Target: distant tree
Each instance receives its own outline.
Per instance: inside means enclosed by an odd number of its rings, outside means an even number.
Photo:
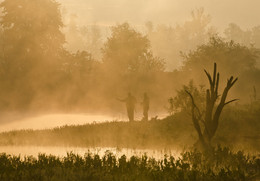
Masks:
[[[152,33],[154,29],[154,25],[151,21],[147,21],[145,24],[145,25],[147,32],[148,36],[150,36],[148,35]]]
[[[255,27],[252,29],[252,39],[254,42],[253,43],[255,47],[260,49],[260,25]]]
[[[220,75],[217,71],[217,66],[215,62],[214,67],[214,69],[212,77],[205,69],[205,72],[209,81],[210,87],[210,88],[206,90],[206,101],[205,114],[203,114],[203,113],[199,107],[198,107],[192,94],[189,90],[185,90],[190,97],[192,102],[192,106],[191,109],[193,125],[197,132],[199,137],[199,142],[203,147],[204,148],[210,148],[211,144],[211,141],[215,134],[218,128],[220,116],[223,109],[226,105],[233,102],[237,100],[238,99],[234,99],[226,102],[227,96],[229,91],[236,82],[239,79],[235,78],[235,80],[232,75],[228,80],[223,92],[220,97],[218,90],[219,88],[219,79]],[[219,96],[220,98],[219,103],[218,100]]]
[[[231,41],[231,40],[242,45],[250,46],[254,46],[254,47],[259,49],[260,47],[260,27],[259,25],[254,27],[250,29],[244,30],[234,23],[230,23],[228,27],[225,29],[224,34],[225,35],[224,38],[229,41]]]
[[[186,39],[185,43],[187,43],[186,45],[188,46],[187,49],[190,50],[194,48],[200,44],[204,43],[208,40],[209,36],[209,34],[214,33],[213,27],[211,26],[210,25],[211,19],[210,15],[206,14],[203,8],[198,8],[200,9],[193,10],[191,13],[191,20],[186,21],[183,26],[180,26],[180,33],[181,37],[184,41]]]
[[[253,44],[252,35],[252,31],[248,30],[247,31],[243,31],[239,26],[233,23],[230,23],[228,27],[229,28],[226,28],[224,32],[225,36],[228,41],[232,41],[231,40],[242,45],[246,45],[248,46],[252,44]]]
[[[117,26],[112,27],[112,35],[107,40],[102,51],[103,51],[103,59],[104,65],[112,71],[127,73],[128,72],[153,72],[160,71],[164,70],[164,65],[163,60],[157,57],[154,57],[151,51],[150,47],[150,43],[147,37],[142,35],[142,34],[137,32],[130,27],[128,23],[125,23]]]
[[[101,58],[101,48],[103,44],[102,36],[101,31],[98,25],[93,24],[95,25],[81,26],[77,25],[77,15],[73,14],[71,14],[68,24],[64,29],[64,30],[66,37],[66,47],[69,52],[75,53],[78,51],[86,51],[90,53],[96,59],[100,60]]]
[[[161,25],[154,27],[151,22],[146,22],[146,28],[148,36],[151,41],[152,49],[155,55],[161,57],[165,59],[167,65],[166,69],[172,70],[180,67],[182,63],[178,60],[182,57],[180,57],[180,51],[186,52],[192,50],[194,50],[197,46],[207,42],[210,36],[216,34],[215,28],[210,25],[211,17],[207,14],[205,12],[203,8],[192,10],[190,19],[186,21],[182,24],[179,24],[175,26]]]
[[[86,34],[86,46],[88,51],[92,54],[94,58],[100,60],[101,58],[101,49],[103,45],[102,35],[99,26],[94,24],[95,25],[91,25],[88,29],[88,32]]]
[[[85,32],[81,30],[81,29],[77,24],[77,15],[73,14],[71,14],[69,20],[68,24],[64,29],[66,33],[65,32],[66,38],[66,47],[70,52],[75,53],[78,51],[81,51],[86,50],[85,42],[84,40],[85,38],[81,35],[85,35]]]

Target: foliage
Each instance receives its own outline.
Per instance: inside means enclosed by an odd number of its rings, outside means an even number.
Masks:
[[[177,95],[173,98],[171,98],[168,100],[170,104],[170,106],[168,110],[170,113],[173,112],[179,112],[183,111],[189,113],[191,109],[192,106],[191,101],[188,94],[185,92],[188,91],[192,94],[197,105],[200,109],[201,110],[205,109],[205,103],[204,105],[206,95],[205,88],[203,85],[200,85],[198,89],[198,87],[194,85],[194,81],[192,80],[191,80],[188,85],[183,85],[182,89],[178,90],[177,91]]]
[[[196,72],[203,67],[206,69],[210,68],[213,63],[217,63],[220,69],[225,70],[224,75],[225,78],[227,73],[235,75],[238,75],[247,70],[254,70],[256,67],[256,61],[260,51],[252,47],[247,47],[231,41],[226,42],[219,37],[215,37],[211,37],[208,43],[198,46],[196,50],[192,51],[187,54],[183,54],[184,61],[185,60],[183,68],[185,70],[192,70]]]
[[[195,180],[214,180],[251,180],[259,177],[260,162],[259,158],[247,155],[240,151],[236,153],[231,152],[228,148],[222,148],[218,147],[212,154],[202,153],[197,151],[183,152],[182,157],[177,159],[172,156],[167,156],[166,154],[164,160],[156,160],[153,158],[149,158],[145,155],[140,157],[134,156],[128,158],[124,155],[117,159],[111,152],[107,151],[103,157],[89,153],[91,152],[86,153],[84,157],[68,152],[66,157],[61,158],[51,155],[39,154],[37,159],[33,157],[28,156],[23,159],[19,156],[13,156],[2,153],[0,156],[0,178],[2,181],[11,180],[43,180],[41,181],[48,180],[96,180],[178,180],[182,181]]]
[[[229,41],[233,40],[233,41],[238,43],[242,45],[251,46],[253,45],[254,47],[259,48],[260,48],[260,27],[259,25],[254,27],[251,29],[244,30],[236,24],[234,23],[230,23],[224,32],[225,36],[225,38]]]

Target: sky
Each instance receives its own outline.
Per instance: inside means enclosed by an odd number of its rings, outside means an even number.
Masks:
[[[225,28],[230,23],[236,23],[244,29],[247,29],[260,24],[260,0],[75,0],[57,0],[62,5],[62,9],[68,17],[72,14],[76,14],[78,18],[78,24],[84,25],[93,24],[93,23],[104,26],[111,26],[117,23],[121,23],[126,21],[136,26],[142,26],[147,21],[151,21],[157,24],[166,24],[171,25],[180,24],[189,18],[190,18],[190,12],[195,9],[203,7],[206,13],[210,14],[212,18],[212,25],[215,26],[221,30]]]

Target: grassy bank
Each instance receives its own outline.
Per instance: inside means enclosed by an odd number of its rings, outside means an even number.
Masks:
[[[190,118],[187,113],[178,113],[161,120],[154,120],[147,122],[143,122],[137,121],[132,123],[126,122],[111,122],[96,124],[89,124],[78,126],[65,126],[53,129],[33,131],[34,130],[13,131],[0,134],[0,145],[27,145],[50,146],[70,146],[93,147],[107,147],[130,148],[148,148],[152,149],[177,148],[183,148],[192,146],[197,141],[197,135],[194,129]],[[260,137],[259,133],[260,127],[259,119],[260,115],[259,110],[251,112],[247,109],[237,108],[232,107],[224,110],[216,136],[214,137],[213,144],[219,144],[230,147],[236,150],[242,149],[245,150],[253,150],[259,153],[260,149]]]

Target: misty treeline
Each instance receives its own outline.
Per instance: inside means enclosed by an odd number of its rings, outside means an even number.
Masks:
[[[104,112],[122,110],[121,104],[117,102],[116,98],[126,96],[127,92],[131,92],[140,100],[143,93],[147,92],[151,99],[152,111],[161,111],[167,104],[168,98],[176,95],[176,91],[193,79],[196,85],[202,85],[206,83],[206,79],[203,74],[203,68],[209,69],[215,61],[222,73],[221,80],[225,79],[231,75],[238,76],[240,80],[232,91],[232,95],[246,102],[259,91],[259,77],[260,73],[258,64],[259,60],[260,28],[256,27],[251,30],[244,31],[235,24],[230,24],[223,35],[210,25],[210,16],[205,14],[203,9],[194,10],[190,20],[181,25],[171,26],[161,25],[155,26],[150,22],[146,22],[144,31],[138,31],[127,23],[118,24],[112,27],[110,35],[103,40],[102,32],[98,26],[86,27],[78,27],[73,21],[74,15],[66,28],[63,23],[59,4],[52,0],[40,0],[34,1],[18,0],[5,0],[0,5],[2,11],[0,22],[1,29],[0,48],[0,111],[35,110],[89,111],[100,110]],[[84,49],[76,39],[81,40]],[[258,99],[256,95],[254,99]]]

